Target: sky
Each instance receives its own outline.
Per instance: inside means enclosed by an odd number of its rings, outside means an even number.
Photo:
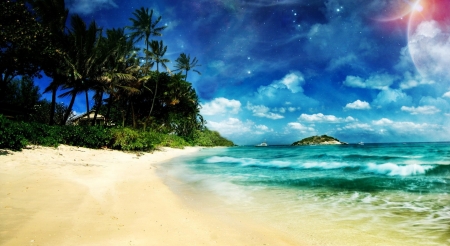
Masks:
[[[106,29],[131,25],[130,17],[135,10],[142,7],[153,9],[155,17],[162,16],[161,24],[167,26],[160,38],[168,48],[166,57],[173,62],[168,64],[171,69],[180,53],[185,53],[199,60],[201,76],[190,71],[188,78],[198,93],[202,106],[201,113],[207,122],[206,126],[239,145],[251,145],[266,141],[269,145],[289,144],[309,136],[327,134],[345,142],[375,142],[450,141],[450,14],[450,0],[282,0],[152,0],[67,0],[66,5],[72,14],[78,14],[87,21],[95,20],[98,25]],[[83,99],[80,95],[73,109],[80,113],[85,111]]]

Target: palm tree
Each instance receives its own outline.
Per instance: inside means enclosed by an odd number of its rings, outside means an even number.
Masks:
[[[151,50],[151,52],[147,51],[146,52],[149,58],[150,57],[157,65],[157,74],[159,74],[159,65],[161,62],[161,64],[170,74],[170,71],[167,66],[166,63],[170,62],[171,61],[163,57],[167,50],[167,46],[164,46],[163,41],[158,42],[158,41],[153,40],[150,44]],[[158,79],[159,81],[158,77],[155,81],[155,89],[151,106],[149,113],[149,118],[152,113],[158,89]]]
[[[187,81],[188,71],[192,69],[192,70],[200,75],[202,74],[197,70],[196,70],[192,68],[202,66],[198,64],[197,65],[198,61],[196,57],[194,57],[191,63],[190,59],[190,55],[186,55],[185,53],[181,53],[179,57],[175,60],[176,62],[175,66],[177,69],[173,71],[178,71],[183,70],[186,72],[185,75],[185,81]]]
[[[204,120],[199,113],[200,107],[199,100],[197,95],[191,84],[183,79],[184,76],[180,72],[170,77],[170,82],[165,85],[165,91],[164,95],[165,107],[164,111],[167,119],[169,121],[167,125],[170,125],[173,131],[174,131],[179,135],[187,137],[192,137],[195,130],[201,130],[204,124]]]
[[[150,44],[151,51],[147,51],[146,53],[149,58],[157,64],[157,72],[159,72],[159,65],[161,62],[161,65],[165,68],[167,72],[171,73],[169,69],[166,64],[170,62],[171,61],[163,57],[167,50],[167,46],[163,46],[163,41],[158,42],[158,41],[153,40]]]
[[[51,90],[52,96],[49,125],[54,125],[54,116],[56,108],[56,95],[58,88],[66,82],[66,76],[62,73],[61,64],[63,64],[62,60],[61,51],[64,47],[66,23],[69,11],[65,6],[65,0],[31,0],[30,3],[33,9],[37,13],[39,21],[48,29],[51,35],[50,40],[51,42],[49,51],[47,51],[47,57],[46,62],[43,63],[43,69],[46,75],[53,79],[47,88],[45,88],[44,93],[50,92]]]
[[[94,20],[88,27],[87,27],[84,21],[77,15],[73,15],[71,19],[71,30],[69,30],[68,38],[70,47],[69,47],[64,55],[67,71],[69,79],[65,85],[63,85],[63,89],[68,89],[70,90],[60,95],[60,97],[71,96],[71,100],[63,120],[62,124],[65,124],[72,110],[72,109],[76,95],[77,95],[90,89],[95,81],[94,78],[97,78],[102,64],[98,64],[97,43],[99,39],[97,34],[99,30]]]
[[[132,22],[132,26],[126,27],[132,31],[129,37],[137,42],[143,39],[146,46],[146,50],[149,51],[150,40],[150,36],[162,36],[161,32],[167,27],[164,26],[157,27],[161,19],[161,15],[155,20],[157,21],[153,21],[153,10],[150,10],[150,14],[148,8],[141,7],[141,9],[136,10],[133,14],[136,19],[132,18],[128,19]],[[146,63],[148,63],[148,59],[146,56]]]
[[[105,61],[102,63],[104,68],[99,79],[97,79],[98,82],[94,88],[96,92],[94,97],[95,97],[97,107],[94,116],[93,124],[94,124],[98,113],[101,106],[104,93],[108,93],[109,95],[107,117],[110,111],[110,108],[115,99],[118,98],[120,93],[125,94],[139,93],[139,89],[130,86],[131,82],[137,79],[133,73],[133,69],[136,69],[137,65],[135,62],[136,56],[134,51],[136,50],[130,40],[127,40],[124,29],[117,29],[107,30],[107,38],[101,38],[99,48],[100,46],[101,59]]]

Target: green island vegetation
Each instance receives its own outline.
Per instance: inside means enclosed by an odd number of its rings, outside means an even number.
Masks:
[[[345,142],[341,142],[341,141],[333,137],[325,135],[321,135],[323,136],[313,136],[305,138],[299,141],[293,143],[292,146],[305,145],[320,145],[339,144],[346,144]]]
[[[221,137],[219,133],[208,129],[204,120],[200,113],[200,104],[198,96],[188,79],[188,71],[199,73],[195,68],[201,66],[196,58],[191,59],[190,55],[183,53],[175,60],[175,71],[170,71],[167,65],[170,61],[164,57],[167,49],[162,40],[152,40],[153,37],[161,37],[166,26],[160,24],[161,17],[154,18],[153,11],[143,7],[134,11],[131,15],[129,26],[104,30],[93,21],[87,25],[78,15],[70,15],[63,0],[6,0],[0,2],[0,73],[0,148],[20,150],[29,144],[48,146],[56,146],[63,144],[93,148],[104,147],[129,151],[150,151],[161,146],[181,148],[185,146],[234,146],[233,142]],[[52,81],[43,91],[52,95],[51,101],[41,99],[40,88],[34,84],[33,78],[41,78],[43,73]],[[86,105],[86,113],[83,117],[74,115],[72,110],[76,96],[81,96]],[[67,105],[56,101],[62,97],[69,97],[71,102]],[[141,50],[136,46],[140,42],[145,47]],[[94,96],[89,99],[89,93]]]

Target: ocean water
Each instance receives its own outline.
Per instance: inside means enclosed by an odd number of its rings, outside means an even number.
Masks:
[[[232,207],[264,223],[269,223],[280,230],[293,235],[308,235],[335,243],[329,245],[450,245],[450,143],[394,143],[382,144],[316,146],[287,146],[212,148],[204,149],[195,155],[177,159],[167,164],[161,173],[170,180],[177,180],[177,184],[169,181],[169,186],[185,194],[192,194],[192,200],[199,200],[198,193],[216,198],[224,207]],[[320,240],[312,242],[321,246]]]

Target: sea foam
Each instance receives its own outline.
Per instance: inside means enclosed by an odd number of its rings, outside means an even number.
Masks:
[[[367,171],[391,176],[407,176],[424,174],[429,170],[433,169],[436,166],[430,165],[420,165],[416,164],[404,165],[400,165],[392,163],[378,164],[371,163],[367,164]]]

